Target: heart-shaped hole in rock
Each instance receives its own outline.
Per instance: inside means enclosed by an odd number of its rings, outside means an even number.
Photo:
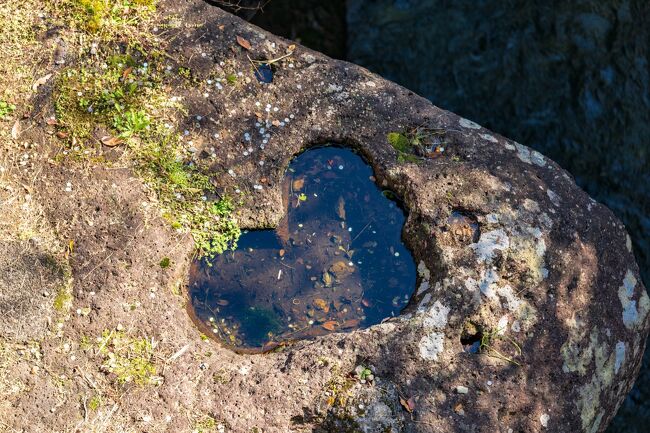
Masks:
[[[283,193],[286,215],[276,229],[244,232],[239,240],[237,249],[218,256],[210,264],[196,260],[191,271],[189,292],[194,319],[204,331],[234,349],[241,351],[266,351],[285,343],[331,333],[367,327],[398,314],[410,299],[416,282],[416,268],[410,252],[401,241],[401,231],[406,217],[397,203],[389,199],[393,194],[377,188],[371,168],[353,151],[336,147],[323,147],[305,151],[291,162],[283,183]]]

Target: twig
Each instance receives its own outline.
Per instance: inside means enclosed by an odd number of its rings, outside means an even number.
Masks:
[[[350,246],[366,229],[367,229],[374,220],[370,220],[362,229],[350,242]]]

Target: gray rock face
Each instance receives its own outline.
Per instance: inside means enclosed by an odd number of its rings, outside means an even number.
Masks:
[[[403,235],[418,265],[419,279],[404,314],[358,332],[332,334],[263,355],[239,355],[201,337],[174,288],[189,266],[193,243],[162,224],[141,180],[128,170],[96,166],[79,168],[72,160],[49,171],[47,181],[36,179],[34,195],[65,239],[75,239],[73,308],[90,306],[61,325],[57,332],[69,339],[79,370],[70,367],[71,354],[58,347],[63,338],[45,343],[43,351],[49,370],[64,371],[75,380],[61,397],[60,413],[46,413],[36,421],[54,431],[67,431],[84,419],[78,396],[97,382],[109,388],[111,374],[104,374],[103,344],[95,351],[76,348],[83,335],[119,335],[136,331],[156,345],[157,383],[137,388],[125,387],[112,413],[122,430],[192,431],[192,421],[207,413],[226,430],[235,432],[380,431],[403,432],[513,431],[602,432],[636,378],[650,323],[649,301],[632,254],[630,238],[613,214],[578,188],[568,174],[543,154],[493,133],[355,65],[334,61],[300,46],[276,69],[273,84],[263,85],[255,81],[248,57],[267,59],[282,57],[290,44],[199,0],[182,2],[170,0],[162,3],[158,28],[164,28],[165,70],[190,69],[191,81],[172,87],[187,109],[179,130],[188,130],[187,155],[224,193],[242,192],[239,220],[244,227],[267,227],[278,223],[283,213],[281,181],[290,159],[305,147],[333,142],[356,149],[371,163],[379,186],[396,192],[409,212]],[[435,136],[438,147],[418,158],[390,143],[389,133],[409,136],[415,130]],[[28,397],[7,405],[7,424],[18,429],[21,415],[31,410]],[[207,81],[238,72],[237,85],[225,91],[206,92]],[[353,375],[359,365],[372,371],[373,380],[363,380]],[[156,264],[160,255],[169,254],[171,266],[165,270]],[[263,136],[256,133],[255,122],[270,122]],[[235,43],[238,35],[252,45],[247,51]],[[67,178],[75,185],[70,194],[63,191]],[[37,109],[49,110],[46,95]],[[34,131],[47,127],[35,120]],[[201,155],[211,155],[211,162],[201,161]]]

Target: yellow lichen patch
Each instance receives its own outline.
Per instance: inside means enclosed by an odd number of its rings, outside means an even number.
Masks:
[[[161,384],[162,378],[157,375],[157,368],[154,361],[157,344],[152,338],[144,337],[133,337],[120,330],[105,330],[97,341],[97,350],[104,358],[102,369],[115,375],[118,384],[133,383],[140,385]]]

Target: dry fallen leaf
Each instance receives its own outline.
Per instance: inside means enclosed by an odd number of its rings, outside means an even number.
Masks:
[[[304,184],[304,178],[300,178],[302,179],[298,179],[294,180],[292,185],[294,190],[295,191],[299,191],[303,188]]]
[[[279,256],[282,257],[285,255],[285,251],[284,249],[280,249],[279,252]]]
[[[125,80],[131,73],[133,69],[132,67],[127,67],[129,68],[125,69],[122,75],[122,79]]]
[[[412,397],[408,399],[406,399],[400,396],[399,399],[400,403],[405,410],[410,413],[412,413],[415,409],[415,403]]]
[[[292,44],[287,47],[287,52],[293,52],[295,50],[296,46],[295,44]]]
[[[247,50],[251,50],[252,48],[251,43],[246,39],[238,35],[236,37],[237,42],[239,45]]]
[[[365,307],[370,307],[371,304],[370,301],[364,298],[364,299],[361,300],[361,304]]]
[[[35,91],[42,85],[46,83],[52,76],[51,72],[50,74],[48,74],[35,81],[33,85],[32,86],[32,90]]]
[[[54,126],[58,125],[58,123],[56,119],[52,117],[46,120],[47,125]]]
[[[225,306],[229,305],[229,301],[228,301],[224,299],[218,299],[216,303],[221,306]]]
[[[328,321],[324,323],[323,322],[322,327],[325,329],[329,331],[334,331],[337,325],[337,322],[335,321]]]
[[[345,202],[345,201],[342,196],[338,198],[337,209],[337,215],[338,215],[340,219],[344,220],[346,219]]]
[[[225,25],[219,25],[218,28],[219,30],[223,31],[225,27]]]
[[[70,134],[64,131],[58,131],[56,134],[56,136],[60,139],[64,139],[68,138],[69,135]]]
[[[114,147],[118,145],[123,143],[123,140],[119,139],[119,138],[111,136],[105,136],[101,138],[101,142],[105,145],[109,147]]]
[[[276,119],[277,120],[273,120],[272,123],[272,125],[278,127],[280,126],[280,121]]]
[[[19,120],[16,120],[11,130],[11,136],[15,141],[19,136],[21,131],[20,130],[20,124]]]

